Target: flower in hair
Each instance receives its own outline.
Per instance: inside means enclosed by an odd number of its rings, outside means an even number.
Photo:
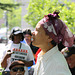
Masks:
[[[49,19],[54,19],[59,18],[59,14],[58,16],[59,12],[58,11],[54,11],[54,13],[53,14],[49,13],[48,15]]]

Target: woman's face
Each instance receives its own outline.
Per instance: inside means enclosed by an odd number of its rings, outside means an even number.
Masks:
[[[13,42],[16,44],[20,43],[20,42],[22,38],[21,34],[16,34],[18,35],[14,35],[14,39]]]
[[[29,46],[31,42],[31,38],[32,36],[28,34],[25,34],[24,37],[28,45],[29,43]]]
[[[40,24],[38,23],[36,26],[35,30],[32,34],[33,38],[32,44],[36,46],[41,48],[41,46],[45,46],[43,45],[48,44],[48,37],[50,36],[46,35],[46,34],[44,30]]]

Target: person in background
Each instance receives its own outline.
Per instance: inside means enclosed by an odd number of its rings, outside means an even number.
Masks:
[[[34,59],[35,57],[35,55],[37,51],[39,48],[35,46],[32,45],[32,33],[30,29],[28,28],[24,30],[23,31],[24,39],[26,42],[30,47],[33,53]]]
[[[75,75],[75,45],[72,45],[74,46],[63,48],[65,49],[62,49],[61,53],[62,51],[62,53],[65,57],[69,66],[70,70],[72,74],[73,75]]]
[[[33,65],[34,58],[33,55],[31,48],[27,45],[23,43],[20,43],[21,40],[22,42],[24,38],[21,28],[17,27],[14,27],[11,31],[10,38],[12,41],[12,43],[10,43],[6,46],[4,54],[2,58],[3,58],[2,63],[1,61],[1,65],[4,69],[5,68],[4,72],[10,72],[9,68],[10,64],[14,61],[19,60],[23,61],[25,64],[25,72],[26,70],[25,75],[28,75],[28,68],[26,68]],[[9,75],[11,74],[6,74]]]
[[[73,75],[75,75],[75,35],[74,37],[74,41],[73,46],[70,47],[66,47],[61,50],[61,52],[65,57],[67,61],[69,67],[72,74]]]
[[[38,22],[36,26],[35,31],[32,33],[33,39],[32,43],[33,45],[38,47],[41,48],[41,51],[38,55],[37,62],[34,68],[34,75],[71,75],[71,73],[69,69],[68,65],[64,57],[60,51],[59,52],[58,46],[58,42],[59,44],[62,40],[62,44],[65,46],[69,47],[73,45],[73,39],[74,37],[72,33],[68,28],[63,21],[59,19],[59,13],[58,11],[54,11],[54,12],[52,15],[51,13],[47,15],[45,15],[43,19]]]
[[[24,75],[25,71],[24,66],[25,66],[24,62],[20,61],[14,61],[14,63],[13,61],[9,67],[10,71],[10,75]]]

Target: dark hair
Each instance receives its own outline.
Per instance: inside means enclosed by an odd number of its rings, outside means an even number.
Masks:
[[[54,46],[56,46],[56,42],[53,40],[52,39],[51,44]]]
[[[32,36],[31,30],[29,29],[27,29],[23,31],[23,35],[24,35],[28,34]]]
[[[66,47],[62,44],[62,40],[58,45],[59,52],[60,51],[64,48]],[[51,44],[54,46],[56,46],[57,43],[53,40],[52,39]]]
[[[59,52],[60,51],[64,48],[66,47],[62,44],[62,40],[58,45]]]

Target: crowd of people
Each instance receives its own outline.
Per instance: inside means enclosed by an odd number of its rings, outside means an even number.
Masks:
[[[54,11],[53,14],[49,13],[49,14],[44,16],[37,24],[35,28],[35,31],[32,32],[30,28],[22,30],[20,27],[14,27],[11,31],[11,35],[10,33],[9,39],[12,41],[3,49],[5,49],[3,53],[2,59],[1,61],[1,65],[4,69],[2,73],[2,75],[75,75],[75,37],[66,25],[60,18],[59,20],[59,11]]]
[[[5,68],[3,73],[7,73],[6,72],[8,73],[5,75],[10,75],[10,71],[9,68],[10,64],[14,61],[19,60],[23,61],[25,65],[25,75],[28,75],[28,67],[33,65],[34,58],[33,55],[31,48],[26,44],[19,42],[21,41],[25,40],[24,39],[23,33],[21,29],[18,27],[16,27],[12,29],[11,32],[10,36],[10,40],[12,40],[12,42],[7,45],[5,49],[4,54],[2,57],[3,58],[1,64],[2,67]]]

